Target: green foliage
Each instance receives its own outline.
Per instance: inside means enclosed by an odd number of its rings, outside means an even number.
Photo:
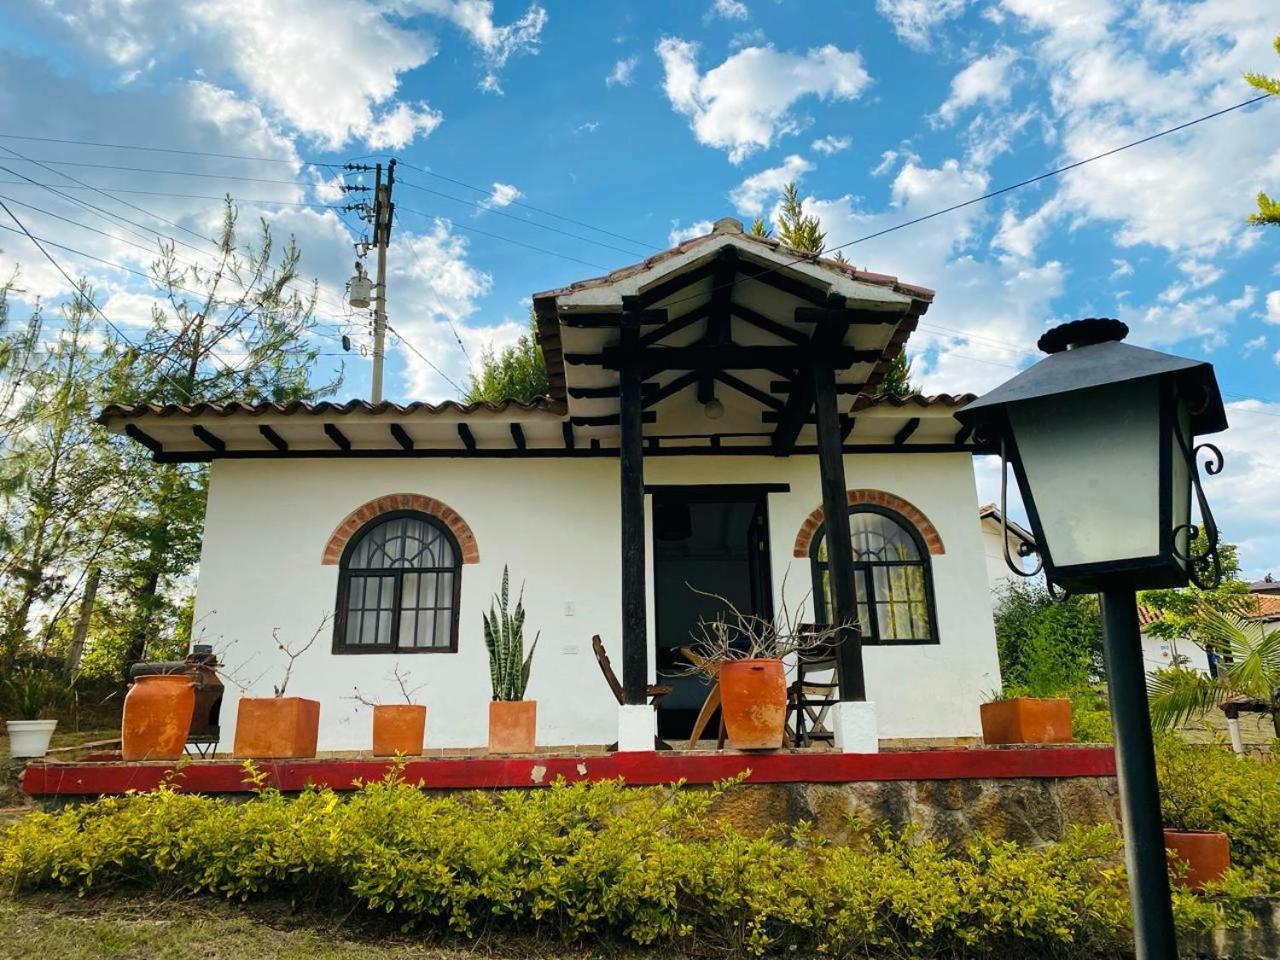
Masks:
[[[520,337],[515,345],[506,347],[498,356],[490,345],[482,351],[479,372],[471,371],[469,386],[462,398],[467,403],[485,402],[498,403],[511,399],[527,403],[548,393],[548,378],[541,347],[537,343],[535,322],[531,311],[529,333]]]
[[[772,231],[763,218],[756,216],[753,221],[750,228],[750,235],[762,238],[770,238],[772,235]]]
[[[1110,743],[1114,737],[1109,708],[1104,691],[1091,683],[1077,688],[1071,692],[1072,712],[1073,740],[1080,743]]]
[[[910,380],[912,369],[912,364],[906,353],[905,349],[901,349],[894,357],[884,379],[875,389],[874,394],[878,396],[901,397],[909,396],[916,391]]]
[[[778,216],[777,239],[782,243],[800,252],[821,255],[825,247],[825,233],[821,228],[820,220],[817,216],[805,214],[795,183],[791,182],[784,187],[782,201]]]
[[[1173,727],[1216,708],[1224,701],[1235,698],[1257,700],[1268,706],[1276,734],[1280,738],[1280,630],[1268,631],[1266,623],[1207,607],[1192,623],[1193,637],[1203,646],[1221,654],[1217,677],[1210,677],[1192,669],[1176,666],[1156,671],[1148,676],[1148,688],[1153,724],[1158,727]]]
[[[14,714],[14,718],[22,720],[37,720],[48,707],[52,706],[64,690],[64,686],[48,671],[39,669],[29,668],[15,672],[11,677],[4,678],[4,691],[6,695],[6,709]]]
[[[495,596],[488,614],[483,615],[484,637],[489,658],[493,700],[518,701],[523,699],[530,673],[531,663],[540,634],[536,635],[527,657],[524,654],[524,632],[525,612],[523,606],[523,586],[518,597],[514,611],[509,613],[509,575],[505,564],[500,593]]]
[[[1139,602],[1160,614],[1160,618],[1145,628],[1148,635],[1171,640],[1189,640],[1196,632],[1198,618],[1205,611],[1239,612],[1249,596],[1249,585],[1239,577],[1239,567],[1236,545],[1220,541],[1217,547],[1222,574],[1220,586],[1207,590],[1191,585],[1182,588],[1144,591],[1139,595]],[[1191,551],[1195,555],[1203,554],[1207,548],[1207,534],[1200,529]]]
[[[63,889],[81,894],[139,888],[163,896],[206,894],[241,900],[271,896],[343,913],[358,909],[384,914],[408,928],[447,929],[473,937],[492,930],[532,930],[566,939],[615,937],[646,945],[694,946],[734,955],[771,953],[898,958],[1003,957],[1089,957],[1122,953],[1128,938],[1128,908],[1115,837],[1107,827],[1075,831],[1064,841],[1034,850],[976,837],[957,850],[877,832],[850,847],[823,842],[804,827],[749,837],[714,819],[714,806],[720,791],[625,787],[619,782],[563,784],[526,792],[429,795],[402,782],[395,772],[344,799],[327,790],[310,790],[291,800],[267,788],[242,805],[165,789],[27,816],[0,835],[0,884],[14,892]],[[1177,911],[1184,930],[1212,926],[1227,910],[1215,897],[1177,896]]]
[[[1030,696],[1069,695],[1102,673],[1101,620],[1096,598],[1091,596],[1071,597],[1064,601],[1055,601],[1042,584],[1030,582],[1010,583],[1001,591],[994,614],[998,652],[1005,688]]]
[[[1248,217],[1247,222],[1254,225],[1280,225],[1280,202],[1273,200],[1264,192],[1260,192],[1257,198],[1258,212]],[[1245,74],[1246,81],[1257,90],[1280,97],[1280,77],[1273,77],[1255,72]],[[1273,41],[1276,52],[1280,55],[1280,35]]]
[[[1164,822],[1173,829],[1223,831],[1230,837],[1232,864],[1247,876],[1266,885],[1269,895],[1280,895],[1280,763],[1272,758],[1237,756],[1220,745],[1189,745],[1173,734],[1160,737],[1156,753]]]

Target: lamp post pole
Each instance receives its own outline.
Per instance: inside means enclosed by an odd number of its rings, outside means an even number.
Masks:
[[[1103,642],[1125,841],[1125,854],[1134,923],[1135,953],[1138,960],[1171,960],[1177,956],[1175,931],[1171,906],[1167,861],[1163,837],[1161,810],[1135,594],[1131,588],[1118,587],[1102,591]]]

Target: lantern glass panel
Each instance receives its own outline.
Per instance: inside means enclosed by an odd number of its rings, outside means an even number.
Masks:
[[[1186,564],[1181,558],[1188,557],[1191,545],[1186,526],[1190,523],[1190,500],[1191,494],[1189,461],[1193,442],[1189,412],[1185,402],[1178,400],[1174,413],[1175,433],[1171,440],[1170,500],[1172,517],[1170,523],[1174,549],[1174,563],[1185,570]]]
[[[1037,533],[1043,540],[1056,569],[1153,557],[1160,552],[1160,383],[1154,378],[1121,382],[1008,406],[1010,425],[1041,529]]]

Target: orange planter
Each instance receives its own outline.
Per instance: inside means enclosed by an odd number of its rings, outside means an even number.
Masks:
[[[786,681],[782,661],[777,659],[748,659],[727,661],[719,669],[721,704],[729,745],[735,749],[778,749],[782,747],[786,714]]]
[[[399,754],[407,756],[420,756],[423,750],[427,711],[426,706],[414,704],[394,704],[390,705],[374,705],[373,710],[373,752],[375,756],[393,756]]]
[[[535,752],[536,738],[536,701],[502,701],[494,700],[489,703],[489,734],[488,751],[495,754],[522,753],[526,754]]]
[[[1020,698],[985,703],[980,706],[981,723],[984,742],[989,745],[1014,744],[1064,743],[1072,741],[1072,719],[1071,704],[1068,699]]]
[[[190,729],[195,702],[194,684],[188,675],[145,675],[134,680],[125,698],[122,722],[122,757],[125,761],[176,759],[182,757]]]
[[[1164,840],[1171,868],[1176,860],[1185,866],[1185,875],[1181,868],[1174,871],[1174,882],[1193,890],[1202,890],[1207,883],[1220,880],[1230,867],[1230,851],[1228,835],[1222,832],[1206,831],[1179,831],[1164,829]]]
[[[316,755],[320,705],[318,701],[298,697],[262,698],[241,697],[239,703],[233,753],[236,758],[308,758]]]

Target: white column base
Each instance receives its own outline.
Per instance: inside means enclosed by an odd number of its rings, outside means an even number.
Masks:
[[[828,722],[834,735],[834,744],[836,751],[844,753],[879,753],[878,722],[875,702],[862,701],[840,701],[833,706],[828,716]]]
[[[652,752],[655,748],[656,726],[656,712],[651,705],[633,705],[624,704],[619,706],[618,723],[618,752]]]

